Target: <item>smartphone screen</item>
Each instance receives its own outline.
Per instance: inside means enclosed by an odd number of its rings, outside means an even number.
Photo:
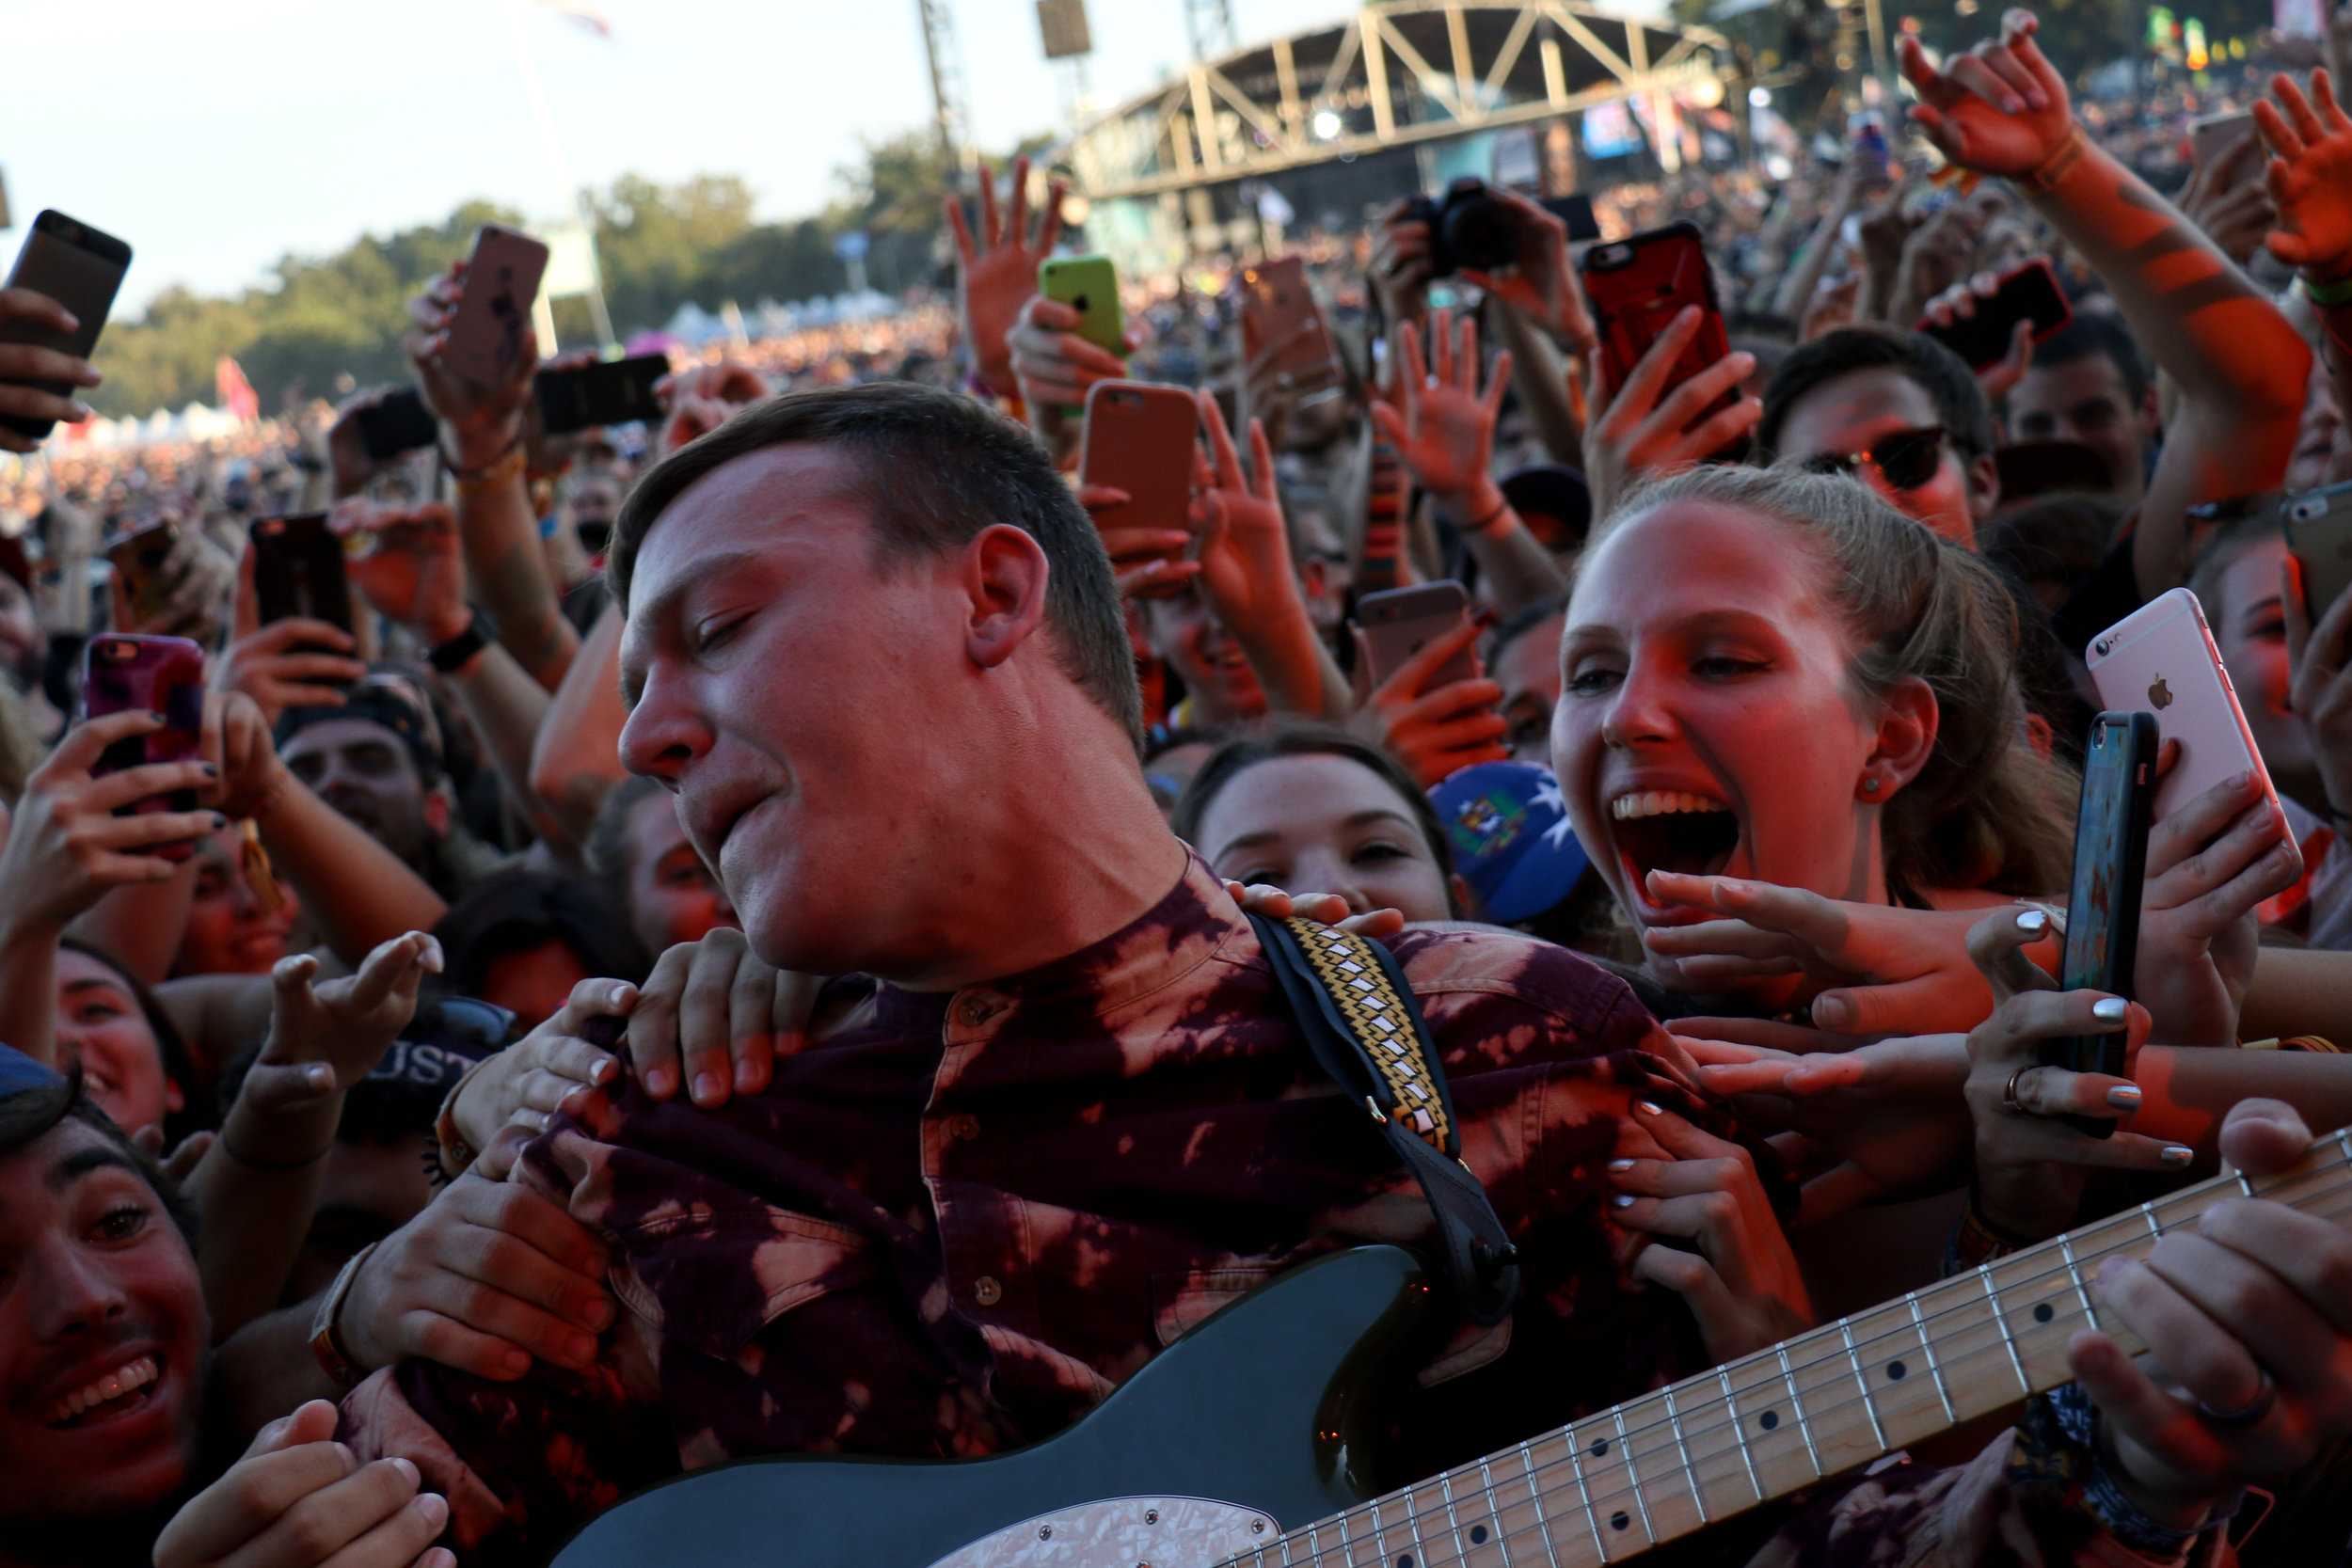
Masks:
[[[1977,301],[1973,317],[1938,326],[1922,320],[1917,329],[1948,347],[1974,370],[1998,362],[2007,356],[2017,322],[2031,322],[2033,341],[2039,342],[2067,325],[2073,315],[2049,260],[2037,257],[2003,276],[1991,298]]]
[[[2063,990],[2093,990],[2128,998],[2132,994],[2145,858],[2152,816],[2158,734],[2154,717],[2143,712],[2108,711],[2096,717],[2087,741],[2060,982]],[[2054,1038],[2039,1048],[2042,1061],[2074,1071],[2122,1075],[2127,1041],[2122,1033]],[[2092,1136],[2109,1136],[2115,1123],[2097,1117],[2068,1117],[2071,1123]]]
[[[342,544],[327,530],[325,513],[259,519],[251,527],[255,591],[261,621],[265,625],[288,618],[302,617],[327,622],[350,632],[354,625]]]
[[[22,320],[0,323],[0,341],[51,348],[86,360],[91,355],[131,260],[129,245],[63,214],[45,210],[38,215],[9,274],[7,287],[26,289],[56,300],[78,320],[78,329],[69,334]],[[2,420],[10,429],[35,440],[46,437],[55,427],[55,420],[9,417]],[[24,383],[61,397],[72,395],[74,388],[63,382],[36,381]]]
[[[199,754],[204,689],[203,653],[198,643],[184,638],[106,634],[92,638],[85,647],[81,711],[85,721],[135,709],[162,713],[166,726],[148,735],[118,741],[105,748],[92,772],[105,775],[143,765],[190,760]],[[197,810],[195,791],[186,790],[149,797],[118,809],[118,815]]]
[[[544,435],[566,435],[584,429],[636,422],[656,422],[661,418],[661,408],[653,387],[671,372],[667,356],[659,353],[556,370],[540,370],[533,381]]]

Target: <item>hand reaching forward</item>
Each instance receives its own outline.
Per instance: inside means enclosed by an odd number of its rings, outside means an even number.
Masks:
[[[378,945],[364,959],[357,975],[317,982],[318,959],[308,953],[284,958],[272,969],[273,1010],[267,1038],[239,1097],[262,1113],[300,1108],[329,1095],[347,1091],[372,1071],[412,1017],[422,977],[442,971],[443,958],[438,941],[422,931],[414,931]]]
[[[1015,390],[1009,337],[1023,306],[1037,293],[1039,264],[1052,253],[1060,230],[1060,208],[1067,182],[1054,179],[1034,231],[1030,228],[1027,191],[1030,160],[1016,158],[1011,171],[1009,214],[1000,221],[993,171],[984,163],[977,170],[981,232],[977,245],[958,196],[951,191],[945,199],[945,208],[958,251],[958,292],[963,332],[977,374],[998,395],[1011,395]]]
[[[386,1458],[361,1465],[348,1449],[334,1440],[338,1409],[324,1400],[311,1402],[261,1431],[239,1462],[179,1510],[156,1539],[154,1568],[456,1568],[453,1553],[431,1544],[448,1523],[449,1509],[442,1496],[421,1492],[418,1467],[406,1459]]]
[[[2013,8],[2005,14],[2000,40],[1979,41],[1971,52],[1948,58],[1941,69],[1931,63],[1915,36],[1904,34],[1899,48],[1901,72],[1919,96],[1910,114],[1947,161],[1979,173],[2014,177],[2040,169],[2065,143],[2074,124],[2066,84],[2034,42],[2039,22],[2030,11]]]
[[[2271,84],[2277,102],[2257,101],[2252,111],[2263,138],[2274,155],[2266,169],[2266,182],[2280,220],[2265,242],[2273,256],[2321,279],[2332,281],[2352,274],[2352,120],[2337,103],[2328,72],[2314,71],[2308,102],[2290,77],[2279,73]]]
[[[1508,386],[1511,357],[1507,351],[1498,355],[1490,382],[1481,395],[1477,322],[1465,315],[1456,333],[1450,310],[1436,311],[1430,330],[1434,364],[1424,361],[1420,332],[1413,322],[1404,322],[1396,332],[1401,367],[1396,407],[1377,400],[1371,404],[1372,420],[1424,489],[1442,499],[1467,495],[1487,475],[1501,404]]]

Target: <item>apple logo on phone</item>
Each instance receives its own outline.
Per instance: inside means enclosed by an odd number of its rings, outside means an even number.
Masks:
[[[2160,712],[2171,704],[2173,697],[2165,680],[2160,675],[2152,684],[2147,692],[2150,703],[2154,710]]]

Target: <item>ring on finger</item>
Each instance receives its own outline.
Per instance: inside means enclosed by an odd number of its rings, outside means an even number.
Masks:
[[[2239,1429],[2253,1426],[2267,1417],[2276,1404],[2278,1389],[2274,1380],[2265,1372],[2261,1374],[2259,1392],[2245,1405],[2233,1411],[2217,1411],[2201,1402],[2198,1405],[2199,1412],[2208,1424],[2221,1428]]]
[[[2002,1097],[2002,1110],[2010,1115],[2024,1117],[2034,1116],[2038,1114],[2022,1103],[2017,1092],[2020,1081],[2026,1073],[2036,1069],[2040,1064],[2027,1064],[2013,1070],[2005,1083]]]

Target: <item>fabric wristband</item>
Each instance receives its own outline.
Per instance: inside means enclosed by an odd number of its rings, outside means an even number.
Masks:
[[[358,1273],[380,1243],[371,1243],[346,1261],[321,1300],[312,1321],[310,1347],[320,1367],[341,1390],[348,1390],[360,1380],[361,1371],[352,1361],[336,1330],[338,1317]]]
[[[488,643],[490,635],[479,611],[474,611],[463,631],[426,651],[426,660],[432,669],[445,674],[453,674],[469,663]]]

